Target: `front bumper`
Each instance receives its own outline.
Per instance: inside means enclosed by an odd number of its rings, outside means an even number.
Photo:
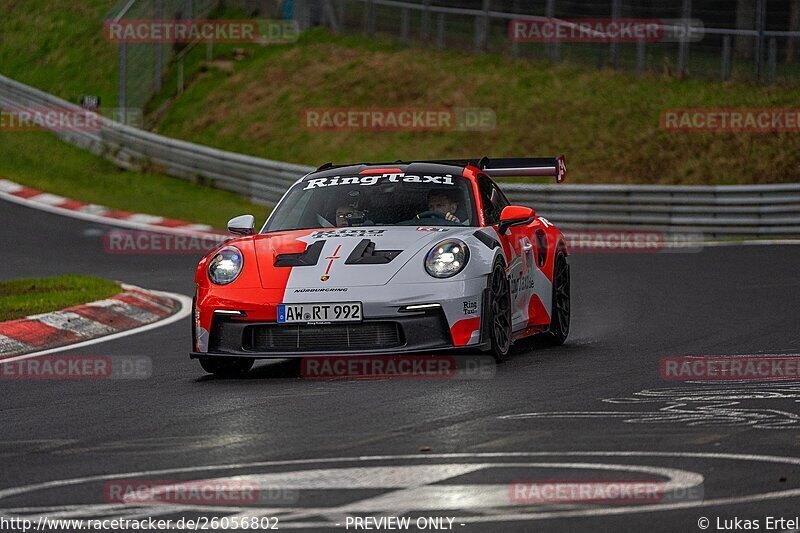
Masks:
[[[244,290],[213,286],[199,288],[196,302],[193,357],[220,356],[274,358],[352,354],[390,354],[434,351],[458,348],[483,349],[487,337],[482,330],[487,288],[485,277],[465,281],[391,285],[378,287],[349,287],[338,293],[322,294],[304,289],[272,290]],[[277,324],[277,303],[316,303],[330,301],[362,301],[364,322],[348,326],[336,323],[318,326]],[[406,311],[406,305],[438,303],[439,308]],[[243,317],[217,313],[240,311]]]
[[[272,358],[317,357],[351,355],[389,355],[463,350],[465,348],[455,346],[443,309],[434,309],[429,311],[409,313],[388,318],[365,319],[362,323],[319,325],[286,325],[269,322],[256,322],[224,316],[215,316],[210,334],[208,352],[191,352],[191,358],[210,357],[241,357],[265,359]],[[488,348],[480,342],[468,347],[472,351]]]

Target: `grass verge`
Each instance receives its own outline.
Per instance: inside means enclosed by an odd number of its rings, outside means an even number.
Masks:
[[[243,45],[249,56],[226,69],[210,68],[194,76],[191,86],[175,100],[156,126],[160,133],[238,152],[303,164],[351,161],[566,154],[571,182],[713,184],[762,183],[800,181],[800,137],[795,133],[679,133],[660,130],[661,112],[675,108],[793,108],[800,99],[800,89],[776,85],[770,87],[674,77],[651,73],[642,75],[608,70],[594,70],[568,64],[552,65],[547,63],[397,44],[392,40],[333,35],[318,28],[304,34],[297,44],[266,47]],[[389,108],[440,109],[445,107],[493,108],[498,120],[495,129],[483,132],[309,131],[301,121],[306,108]]]
[[[100,95],[104,106],[115,106],[116,98],[117,47],[105,40],[103,33],[103,19],[115,3],[111,0],[3,0],[0,22],[0,73],[76,103],[82,94]]]
[[[163,175],[126,171],[101,158],[62,142],[51,134],[42,132],[0,133],[0,177],[51,193],[82,201],[134,212],[153,214],[190,222],[209,224],[217,228],[225,228],[229,219],[240,214],[249,213],[255,215],[257,220],[264,221],[270,208],[254,204],[235,194]]]
[[[121,292],[121,287],[115,282],[99,278],[77,275],[63,275],[63,276],[44,278],[25,278],[0,282],[0,322],[22,318],[27,316],[60,310],[65,308],[108,298]]]

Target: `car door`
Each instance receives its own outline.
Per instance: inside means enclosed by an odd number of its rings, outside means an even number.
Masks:
[[[531,237],[532,233],[529,226],[516,226],[508,229],[505,235],[500,235],[501,242],[508,261],[508,271],[512,300],[512,331],[518,331],[528,326],[528,304],[533,286],[531,273],[535,260],[535,247]],[[499,224],[502,211],[510,203],[500,189],[488,176],[480,175],[478,181],[484,218],[487,224],[497,228]]]

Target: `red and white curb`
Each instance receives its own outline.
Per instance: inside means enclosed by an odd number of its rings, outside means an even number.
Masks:
[[[30,188],[5,179],[0,179],[0,198],[18,204],[52,213],[79,219],[116,226],[140,230],[187,235],[205,236],[212,235],[225,235],[225,233],[215,230],[209,225],[192,223],[154,215],[117,210],[103,206],[78,201]]]
[[[31,357],[53,352],[65,347],[76,348],[105,341],[165,325],[186,317],[191,313],[191,299],[183,295],[146,290],[135,286],[122,284],[123,291],[111,298],[71,307],[63,310],[0,323],[0,360],[6,361],[17,356]]]

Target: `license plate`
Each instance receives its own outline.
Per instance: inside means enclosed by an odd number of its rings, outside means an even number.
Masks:
[[[321,323],[344,322],[360,322],[362,319],[362,304],[359,302],[347,302],[345,303],[315,304],[279,304],[277,322],[280,323]]]

